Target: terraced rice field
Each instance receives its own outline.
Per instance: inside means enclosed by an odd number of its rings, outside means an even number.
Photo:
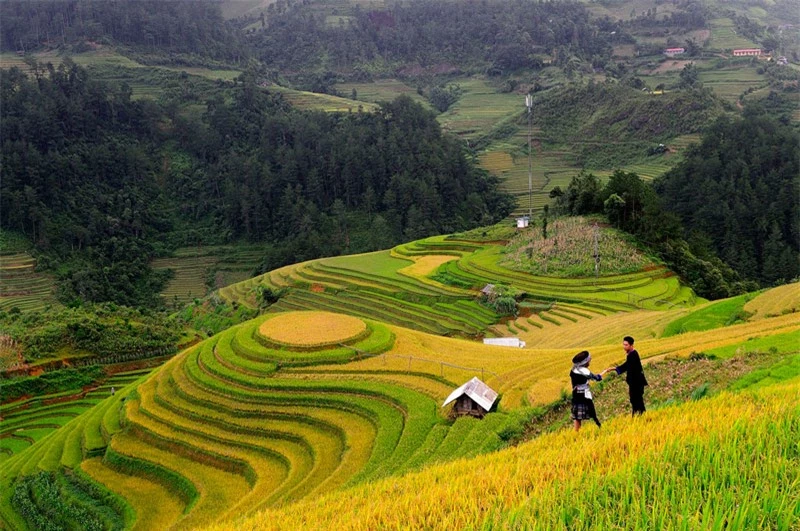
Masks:
[[[652,412],[640,419],[617,418],[586,434],[563,430],[498,453],[426,469],[421,472],[304,501],[291,507],[274,509],[211,527],[218,530],[249,529],[299,529],[309,524],[326,529],[551,529],[596,527],[600,529],[712,529],[730,527],[738,529],[794,529],[800,522],[800,503],[797,496],[796,440],[800,429],[800,381],[796,380],[750,392],[724,395]],[[759,456],[759,466],[753,466],[753,455]]]
[[[430,103],[422,96],[418,94],[415,88],[408,85],[399,80],[393,79],[380,79],[370,83],[344,83],[336,85],[336,91],[349,97],[355,88],[358,100],[373,103],[377,103],[385,101],[392,101],[397,97],[401,95],[406,95],[416,102],[430,109]]]
[[[118,53],[112,48],[100,46],[93,50],[78,54],[73,54],[69,56],[75,63],[81,66],[123,66],[129,68],[136,68],[144,66]],[[4,53],[0,55],[0,68],[8,68],[15,66],[27,70],[27,66],[24,62],[24,57],[11,53]],[[62,62],[63,56],[56,51],[39,52],[30,55],[42,64],[52,63],[55,67]]]
[[[575,328],[559,337],[552,327],[554,348],[510,348],[433,335],[368,319],[320,311],[267,314],[227,330],[183,352],[149,375],[138,379],[109,396],[109,384],[70,406],[43,402],[37,409],[24,403],[4,407],[3,446],[6,455],[0,475],[0,517],[8,528],[27,526],[18,505],[28,498],[27,515],[44,514],[41,471],[76,480],[70,474],[91,482],[103,493],[93,511],[112,511],[131,528],[193,527],[228,521],[297,502],[310,503],[343,489],[377,482],[462,457],[475,457],[504,446],[501,436],[513,416],[508,413],[522,405],[552,403],[564,391],[571,359],[577,349],[589,348],[598,368],[615,364],[623,358],[618,335],[637,330],[637,346],[646,362],[666,356],[687,356],[694,352],[727,352],[760,338],[800,338],[800,323],[793,314],[760,318],[748,323],[654,339],[638,331],[680,316],[683,311],[659,312],[640,310],[622,315],[575,305],[553,304],[539,313],[560,324],[543,320],[543,326]],[[449,423],[440,404],[450,391],[476,374],[502,395],[498,411],[479,421],[467,417]],[[396,272],[396,280],[411,279],[393,270],[397,258],[378,257],[376,270]],[[349,275],[375,260],[373,255],[351,257]],[[363,270],[357,280],[367,285],[380,281]],[[440,252],[450,243],[440,238],[429,243]],[[463,242],[453,253],[468,254],[470,245]],[[402,250],[410,254],[425,247],[418,243]],[[160,504],[148,503],[148,496],[159,496]],[[645,431],[669,437],[662,429]],[[95,406],[80,414],[91,399]],[[299,274],[284,267],[283,275]],[[20,494],[25,484],[30,494]]]
[[[149,378],[138,381],[135,393],[125,388],[79,417],[64,419],[63,428],[7,461],[2,473],[4,497],[0,497],[0,515],[14,528],[21,518],[10,507],[10,478],[39,470],[56,470],[61,466],[78,469],[124,499],[137,512],[136,527],[194,526],[232,518],[261,508],[281,505],[352,485],[416,469],[433,459],[439,461],[495,450],[501,443],[497,433],[504,428],[507,416],[497,412],[481,424],[467,419],[448,424],[438,405],[455,384],[445,378],[389,369],[364,376],[349,370],[315,371],[317,365],[333,363],[335,368],[348,368],[347,361],[380,355],[394,346],[395,332],[377,322],[318,312],[286,315],[298,322],[342,323],[317,333],[311,345],[305,335],[296,331],[288,342],[281,315],[267,315],[228,330],[178,355]],[[141,493],[160,493],[166,502],[161,510],[144,510]]]
[[[260,285],[284,291],[284,295],[266,311],[271,313],[295,310],[321,310],[380,320],[385,322],[434,334],[467,337],[514,335],[519,331],[496,326],[501,317],[477,302],[479,291],[487,284],[501,283],[510,285],[534,300],[555,301],[595,314],[647,308],[657,310],[692,306],[696,301],[694,294],[660,265],[637,272],[589,278],[560,279],[555,277],[537,276],[507,269],[498,265],[503,249],[502,245],[441,237],[433,237],[396,247],[392,250],[353,256],[320,259],[284,267],[242,283],[221,289],[220,296],[225,300],[255,308],[254,288]],[[444,284],[437,280],[439,274],[458,282],[460,287]]]
[[[502,181],[502,188],[517,198],[517,207],[512,213],[512,217],[528,213],[529,207],[535,212],[541,212],[544,206],[552,201],[549,197],[550,191],[557,186],[565,189],[572,178],[580,172],[573,155],[569,151],[550,148],[535,147],[531,153],[531,170],[532,192],[529,198],[529,171],[527,146],[527,128],[521,128],[512,138],[492,144],[479,157],[480,166],[498,176]],[[532,135],[535,145],[539,133],[537,129]]]
[[[457,135],[467,140],[475,139],[487,134],[501,123],[509,121],[517,122],[518,117],[525,111],[524,96],[519,94],[509,93],[501,93],[484,79],[475,78],[453,80],[452,84],[456,84],[460,86],[463,92],[459,100],[455,103],[445,112],[438,116],[438,120],[444,130]]]
[[[35,271],[36,260],[26,252],[17,252],[9,254],[0,254],[0,310],[8,310],[15,307],[24,311],[42,309],[49,304],[55,304],[54,289],[55,284],[52,277]]]
[[[740,65],[733,67],[699,72],[699,79],[705,86],[712,89],[715,93],[731,102],[737,101],[740,96],[750,89],[754,90],[761,87],[766,86],[767,82],[763,75],[757,73],[757,66],[749,66]]]
[[[709,46],[714,49],[721,50],[731,50],[741,48],[758,48],[757,44],[744,37],[741,36],[736,33],[733,21],[729,18],[717,18],[709,21],[711,32],[711,36]]]
[[[581,171],[573,153],[566,149],[561,149],[541,142],[541,130],[533,128],[530,172],[532,179],[532,192],[529,197],[529,172],[527,142],[527,127],[520,123],[516,133],[505,140],[494,142],[481,153],[478,158],[480,166],[501,179],[503,189],[514,195],[517,200],[517,207],[511,215],[515,217],[529,213],[529,207],[535,213],[541,212],[544,206],[550,203],[549,192],[557,186],[565,190],[572,178]],[[632,163],[621,167],[622,170],[637,173],[644,181],[650,181],[666,172],[680,161],[680,153],[686,146],[688,141],[699,141],[699,135],[687,135],[670,142],[670,148],[677,152],[659,156],[648,157],[645,161]],[[591,170],[597,177],[606,177],[612,174],[610,170]]]
[[[347,98],[325,94],[297,90],[275,85],[271,85],[268,90],[282,94],[287,101],[292,105],[303,110],[331,112],[359,112],[359,110],[366,112],[371,112],[377,109],[377,105],[372,103],[352,100]]]
[[[210,284],[211,289],[216,289],[247,280],[260,263],[264,250],[258,245],[233,245],[227,246],[192,247],[177,249],[172,257],[155,259],[151,264],[154,269],[170,269],[174,271],[174,275],[161,294],[166,303],[182,305],[190,302],[195,298],[202,298],[208,293]]]
[[[796,282],[795,283],[783,285],[766,291],[746,303],[742,309],[753,314],[751,319],[759,319],[781,315],[800,312],[800,283]]]
[[[111,390],[122,391],[131,383],[150,372],[150,368],[146,370],[125,372],[113,375],[96,387],[90,389],[38,396],[0,406],[0,463],[27,448],[98,404],[111,394]]]

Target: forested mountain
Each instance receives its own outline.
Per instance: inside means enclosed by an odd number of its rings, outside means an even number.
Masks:
[[[690,149],[685,161],[656,181],[656,188],[668,209],[679,215],[688,231],[702,234],[721,258],[744,277],[758,280],[767,284],[789,281],[800,276],[800,134],[792,128],[752,108],[740,119],[720,118],[708,129],[700,144]]]
[[[583,4],[568,2],[455,2],[436,0],[423,2],[397,3],[384,10],[374,10],[355,7],[353,16],[344,18],[341,24],[329,24],[326,16],[309,8],[306,2],[295,4],[270,16],[266,30],[255,35],[252,40],[259,56],[268,66],[279,70],[326,69],[337,71],[357,71],[366,76],[387,66],[415,65],[425,68],[489,71],[496,74],[524,68],[541,68],[543,58],[554,56],[556,65],[566,65],[575,57],[601,67],[610,57],[612,44],[630,41],[618,24],[607,19],[592,20]]]
[[[153,304],[159,281],[148,268],[148,259],[172,245],[225,242],[244,238],[271,244],[265,267],[327,255],[385,248],[404,240],[491,223],[508,215],[513,201],[497,190],[497,181],[468,163],[459,141],[443,135],[433,115],[404,97],[382,107],[381,112],[334,115],[299,112],[245,78],[224,96],[208,101],[200,119],[173,118],[153,102],[132,100],[126,86],[113,88],[93,80],[86,70],[68,61],[57,68],[49,66],[45,75],[30,77],[13,68],[0,78],[4,115],[0,129],[4,175],[0,196],[3,228],[23,232],[58,263],[71,258],[71,266],[62,268],[64,296],[136,304]]]
[[[87,48],[87,42],[124,45],[159,54],[172,53],[191,54],[199,60],[210,59],[237,61],[246,56],[240,39],[223,19],[217,2],[189,0],[145,0],[129,1],[107,0],[77,0],[49,1],[34,0],[30,1],[8,1],[0,3],[0,45],[4,51],[31,52],[41,48],[75,45],[77,52]]]

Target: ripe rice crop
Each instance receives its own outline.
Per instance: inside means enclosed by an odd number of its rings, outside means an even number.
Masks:
[[[442,255],[431,254],[410,258],[413,264],[399,270],[398,273],[413,277],[425,277],[433,273],[444,263],[457,259],[457,257],[452,255]]]
[[[365,322],[354,317],[327,312],[293,312],[273,317],[261,324],[258,330],[261,335],[271,340],[288,345],[299,346],[323,346],[350,342],[364,335],[367,331],[367,326]]]
[[[618,418],[606,423],[602,430],[564,431],[546,435],[520,446],[471,460],[464,460],[314,499],[283,509],[268,510],[250,517],[210,527],[217,530],[296,529],[311,527],[318,529],[555,529],[564,528],[633,529],[794,529],[800,522],[800,499],[797,495],[800,470],[796,465],[800,427],[800,380],[750,393],[730,394],[651,412],[638,419]]]
[[[775,316],[787,313],[792,313],[800,311],[800,282],[796,282],[767,290],[748,302],[743,307],[744,311],[752,313],[751,319],[757,319]]]
[[[546,326],[543,330],[533,329],[526,333],[520,334],[520,338],[526,341],[528,348],[578,348],[589,345],[617,344],[624,335],[631,335],[638,340],[655,339],[660,337],[667,324],[691,310],[685,309],[676,309],[666,311],[644,310],[594,317],[590,320],[580,319],[575,323],[563,322],[561,327]]]
[[[183,512],[184,506],[180,499],[165,487],[157,483],[117,471],[105,464],[101,458],[93,458],[85,461],[81,464],[81,469],[90,477],[125,499],[135,512],[136,521],[145,524],[133,525],[131,529],[167,529],[171,523],[177,520]]]

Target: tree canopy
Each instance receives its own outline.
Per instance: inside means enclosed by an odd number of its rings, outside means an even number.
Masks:
[[[494,223],[510,213],[514,200],[498,190],[498,182],[467,160],[463,144],[442,132],[433,114],[406,97],[384,104],[378,112],[345,114],[297,111],[247,77],[208,101],[199,118],[166,109],[153,102],[132,100],[127,86],[107,86],[92,79],[86,70],[68,61],[57,67],[36,65],[31,78],[14,68],[0,79],[0,93],[6,109],[0,128],[4,174],[0,200],[0,220],[5,228],[22,232],[58,262],[73,261],[61,270],[63,298],[153,305],[162,279],[146,265],[152,257],[176,245],[224,243],[243,239],[268,243],[264,268],[317,257],[387,248],[402,241]]]
[[[678,215],[688,231],[700,233],[724,261],[745,277],[769,284],[790,281],[800,274],[800,136],[796,130],[754,109],[747,109],[742,118],[723,117],[714,122],[703,136],[701,143],[689,150],[684,161],[654,183],[667,208]]]

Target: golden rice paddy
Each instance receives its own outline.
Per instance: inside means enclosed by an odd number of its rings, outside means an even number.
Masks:
[[[458,259],[458,257],[451,255],[425,255],[421,256],[407,257],[415,262],[414,263],[397,271],[398,273],[413,277],[424,277],[435,272],[441,265],[450,261]]]
[[[746,304],[743,309],[754,314],[753,318],[757,319],[775,316],[787,313],[794,313],[800,311],[800,282],[796,282],[768,290],[753,299]]]
[[[259,330],[260,335],[275,342],[292,346],[321,346],[348,342],[364,334],[367,330],[366,323],[360,319],[347,315],[318,311],[294,312],[279,315],[266,321],[260,325]]]

